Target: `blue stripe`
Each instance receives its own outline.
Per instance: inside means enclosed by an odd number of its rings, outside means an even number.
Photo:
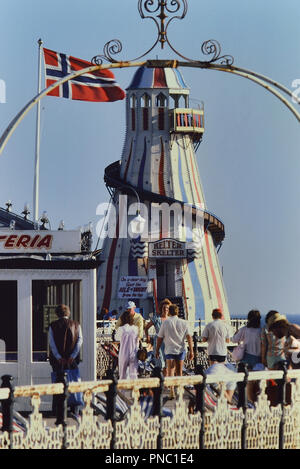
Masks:
[[[180,72],[178,71],[180,70],[174,69],[175,74],[177,79],[179,83],[183,88],[187,88],[187,86],[183,79],[183,78]]]
[[[138,186],[139,188],[143,188],[143,180],[144,172],[146,157],[146,136],[144,139],[144,150],[142,159],[139,172],[138,181]]]
[[[63,76],[67,75],[68,73],[68,65],[66,57],[66,54],[60,54],[61,60],[61,65]],[[66,82],[62,85],[63,89],[63,97],[65,98],[69,98],[69,84],[70,83]]]
[[[73,82],[86,83],[94,85],[100,84],[98,85],[116,84],[116,82],[115,81],[111,79],[107,79],[103,78],[103,79],[96,77],[89,77],[85,75],[84,75],[73,78],[71,81]],[[70,73],[64,73],[60,70],[46,69],[46,75],[47,77],[62,78],[68,74]],[[72,71],[69,72],[72,73]]]
[[[181,191],[183,200],[181,201],[185,202],[188,202],[187,194],[186,194],[183,180],[182,173],[182,168],[181,157],[180,146],[179,144],[177,145],[178,149],[178,174],[180,186]]]
[[[132,88],[137,88],[141,81],[145,68],[146,67],[140,67],[135,73],[132,81],[129,87],[129,89]]]
[[[196,260],[189,263],[188,262],[188,267],[191,279],[191,282],[190,286],[193,290],[195,301],[195,320],[205,319],[205,314],[204,301],[201,286],[197,272],[195,262],[199,262],[199,259],[194,259]]]

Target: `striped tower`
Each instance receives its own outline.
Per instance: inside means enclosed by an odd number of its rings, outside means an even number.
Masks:
[[[116,223],[113,237],[105,237],[101,256],[103,261],[98,273],[98,307],[121,312],[128,299],[132,299],[142,310],[145,318],[156,309],[160,300],[167,297],[179,305],[182,316],[191,321],[198,320],[211,321],[212,308],[221,307],[225,319],[229,320],[229,312],[217,255],[217,250],[224,238],[224,226],[218,218],[207,211],[200,180],[195,151],[200,143],[204,130],[204,109],[190,109],[189,104],[189,91],[180,72],[174,68],[162,68],[154,66],[138,68],[127,91],[126,108],[126,136],[121,160],[106,167],[104,179],[112,197]],[[170,223],[166,224],[159,210],[162,206],[169,207],[174,203],[181,208],[188,205],[193,214],[193,221],[195,225],[195,207],[202,207],[203,228],[200,242],[191,244],[186,237],[186,231],[180,232],[181,223],[180,214],[170,211]],[[138,207],[138,199],[141,203],[141,215],[146,221],[146,228],[140,237],[134,238],[127,236],[127,228],[131,229],[131,224]],[[130,214],[124,213],[123,207],[130,208]],[[110,212],[109,221],[114,220]],[[143,282],[139,283],[139,276]]]

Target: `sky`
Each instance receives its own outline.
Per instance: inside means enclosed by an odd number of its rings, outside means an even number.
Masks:
[[[218,71],[183,68],[182,73],[190,88],[191,104],[203,101],[205,108],[205,134],[197,153],[197,161],[209,211],[217,215],[225,225],[226,236],[219,254],[230,311],[233,316],[243,316],[253,307],[264,313],[273,308],[284,314],[300,314],[300,253],[298,243],[300,239],[299,203],[300,199],[300,124],[290,110],[274,96],[249,80]],[[38,39],[42,38],[44,47],[87,60],[102,52],[104,44],[112,39],[120,39],[123,48],[117,60],[132,60],[146,52],[156,40],[156,27],[153,21],[139,17],[136,0],[51,0],[0,0],[0,78],[6,85],[5,103],[0,103],[0,135],[24,105],[36,95],[38,72]],[[41,103],[40,183],[39,212],[47,211],[52,230],[57,228],[62,219],[66,229],[74,229],[92,222],[94,227],[94,246],[97,242],[95,229],[100,218],[96,213],[97,204],[110,201],[103,180],[104,168],[121,157],[125,133],[125,101],[110,103],[90,103],[45,96]],[[300,79],[300,0],[209,0],[189,0],[185,20],[170,22],[168,37],[174,48],[191,59],[206,60],[201,51],[201,44],[208,39],[218,39],[223,53],[234,56],[234,65],[252,70],[269,77],[294,91],[293,82]],[[7,200],[13,201],[13,211],[20,214],[26,202],[33,208],[33,193],[36,109],[32,109],[17,128],[0,156],[0,206],[4,207]],[[114,70],[117,81],[124,90],[130,84],[135,68]],[[181,58],[168,48],[162,51],[158,45],[146,58]]]

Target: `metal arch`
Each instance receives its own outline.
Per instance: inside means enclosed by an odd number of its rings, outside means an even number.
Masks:
[[[146,65],[154,66],[155,62],[157,62],[157,66],[188,67],[216,70],[234,74],[250,80],[263,87],[274,95],[287,106],[300,123],[300,113],[293,107],[291,103],[276,90],[266,83],[271,83],[271,84],[290,96],[294,95],[285,87],[269,78],[252,71],[236,67],[209,63],[204,63],[200,61],[188,62],[175,61],[153,61],[129,62],[119,62],[97,65],[93,65],[66,76],[53,84],[38,94],[22,108],[20,112],[15,116],[1,136],[0,141],[0,156],[3,151],[9,139],[17,127],[26,115],[43,97],[56,88],[66,82],[84,74],[103,69],[117,68],[138,67]],[[300,103],[300,98],[296,100]]]
[[[196,62],[190,63],[177,61],[177,66],[197,68],[212,70],[221,71],[234,74],[250,80],[265,88],[268,91],[273,94],[286,105],[295,116],[300,123],[300,114],[289,101],[267,83],[271,83],[271,84],[287,94],[291,97],[293,96],[292,92],[285,87],[279,83],[267,77],[252,71],[232,66],[220,65],[214,64],[210,64],[204,67],[202,62]],[[300,103],[300,99],[297,98],[298,103]]]

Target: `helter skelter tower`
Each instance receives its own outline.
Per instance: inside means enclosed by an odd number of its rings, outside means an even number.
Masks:
[[[106,168],[104,179],[112,198],[113,210],[109,212],[110,233],[104,240],[101,257],[103,261],[98,273],[98,308],[116,309],[119,313],[123,311],[128,300],[134,300],[146,319],[150,313],[156,311],[160,300],[167,297],[179,305],[181,316],[192,322],[198,320],[210,321],[212,309],[218,307],[223,311],[224,318],[229,320],[229,312],[217,252],[225,236],[223,223],[207,210],[196,158],[196,152],[204,133],[204,108],[192,109],[189,102],[189,89],[181,72],[164,61],[150,61],[137,69],[127,90],[126,105],[126,135],[121,159]],[[144,230],[138,237],[132,233],[137,208],[145,222]],[[191,214],[189,227],[184,216],[185,212]],[[197,237],[190,237],[193,229]]]

